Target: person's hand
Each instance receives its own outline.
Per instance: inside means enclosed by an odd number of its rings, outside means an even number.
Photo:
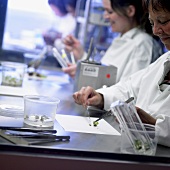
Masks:
[[[82,105],[85,107],[89,106],[93,106],[97,107],[101,109],[103,109],[104,105],[104,101],[103,96],[99,93],[96,92],[92,87],[88,86],[86,87],[82,87],[80,91],[74,93],[73,96],[74,99],[77,104]]]
[[[56,39],[61,39],[62,36],[61,33],[58,32],[53,30],[49,30],[45,32],[42,34],[42,35],[46,44],[49,45],[53,46]]]
[[[143,110],[140,108],[136,107],[137,112],[139,116],[143,123],[154,125],[156,124],[156,119],[151,116]]]
[[[77,60],[81,59],[82,55],[83,57],[84,51],[84,50],[79,40],[74,37],[75,36],[69,35],[67,36],[63,39],[63,42],[65,46],[65,50],[69,52],[73,52],[75,59]]]
[[[72,64],[70,63],[69,62],[68,67],[64,68],[62,68],[63,72],[67,74],[71,77],[74,78],[75,77],[77,65],[76,64]]]

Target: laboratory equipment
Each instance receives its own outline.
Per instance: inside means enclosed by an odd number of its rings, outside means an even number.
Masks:
[[[97,62],[94,60],[95,54],[92,53],[95,52],[95,48],[93,46],[93,38],[91,38],[91,39],[88,51],[87,58],[83,61],[79,61],[77,65],[77,68],[75,78],[74,87],[74,91],[77,91],[81,89],[81,87],[86,86],[90,86],[96,89],[102,88],[104,86],[110,86],[116,83],[117,67],[113,66],[114,65],[107,66],[100,64],[102,63]],[[92,60],[89,59],[92,58]]]
[[[125,132],[127,136],[132,148],[133,148],[135,154],[141,154],[154,155],[155,153],[155,148],[156,146],[154,141],[155,141],[156,133],[154,133],[155,135],[155,137],[152,139],[149,135],[137,112],[135,107],[134,102],[126,103],[127,102],[117,101],[112,103],[110,107],[112,112],[116,117],[120,124],[120,126],[122,130],[122,132]]]

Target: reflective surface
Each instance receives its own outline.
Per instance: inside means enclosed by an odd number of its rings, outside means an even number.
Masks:
[[[120,161],[138,161],[136,162],[147,161],[145,162],[151,161],[161,163],[165,163],[170,156],[170,149],[166,147],[158,145],[157,150],[155,156],[148,156],[132,155],[120,154],[121,141],[121,137],[112,135],[92,134],[85,133],[67,132],[61,127],[59,123],[55,120],[53,129],[57,129],[57,135],[62,135],[71,136],[69,141],[59,141],[47,143],[36,145],[25,146],[19,145],[20,146],[14,145],[2,138],[0,138],[1,145],[0,146],[3,150],[7,151],[12,149],[15,153],[19,152],[23,149],[26,155],[27,152],[34,154],[36,151],[37,152],[47,156],[46,153],[51,154],[55,154],[59,152],[70,157],[77,155],[77,156],[84,155],[93,160],[92,156],[97,157],[101,155],[101,160],[110,159],[113,161],[117,159]],[[73,80],[69,80],[67,83],[63,78],[63,84],[61,78],[60,81],[37,80],[35,79],[24,79],[24,87],[30,86],[34,86],[39,94],[47,95],[53,97],[58,97],[61,101],[59,106],[57,110],[57,114],[87,116],[86,111],[83,107],[75,104],[72,97],[73,91]],[[14,118],[10,117],[0,116],[0,125],[3,126],[30,127],[22,122],[24,118]],[[10,104],[19,106],[23,107],[24,101],[22,97],[0,96],[1,104]],[[110,116],[105,119],[120,132],[119,126],[113,116]],[[59,70],[57,71],[50,71],[49,73],[57,76],[66,78],[64,74]],[[95,116],[98,114],[92,111],[91,116]],[[25,147],[28,149],[24,149]],[[9,146],[11,147],[4,147]]]

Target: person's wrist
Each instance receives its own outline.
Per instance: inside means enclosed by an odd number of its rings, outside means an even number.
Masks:
[[[100,103],[98,104],[98,108],[103,109],[104,107],[104,98],[102,94],[98,93],[100,99]]]
[[[85,60],[87,57],[87,53],[84,51],[82,51],[80,55],[79,60]]]

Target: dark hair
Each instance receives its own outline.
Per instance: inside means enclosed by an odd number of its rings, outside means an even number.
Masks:
[[[152,34],[152,28],[150,24],[148,19],[148,15],[143,8],[143,7],[142,3],[143,4],[142,0],[110,0],[112,8],[112,9],[118,13],[122,14],[126,16],[126,13],[125,8],[129,6],[129,5],[133,5],[134,6],[136,10],[135,9],[135,14],[134,16],[138,25],[143,29],[145,29],[146,32],[150,34]]]
[[[66,6],[68,6],[66,5],[71,6],[74,10],[76,7],[77,0],[64,0]]]
[[[57,7],[61,12],[61,13],[66,14],[68,13],[66,9],[65,4],[63,0],[48,0],[48,4],[51,5],[53,5]]]
[[[148,11],[149,6],[151,5],[153,11],[160,11],[158,10],[163,9],[165,11],[169,11],[170,13],[170,7],[169,3],[170,1],[168,0],[143,0],[143,6],[146,11]]]
[[[129,6],[129,5],[133,5],[134,6],[136,10],[135,14],[135,18],[138,24],[142,23],[141,22],[141,20],[144,14],[144,11],[142,5],[142,0],[110,0],[111,4],[113,10],[117,12],[126,16],[126,13],[125,8]]]

